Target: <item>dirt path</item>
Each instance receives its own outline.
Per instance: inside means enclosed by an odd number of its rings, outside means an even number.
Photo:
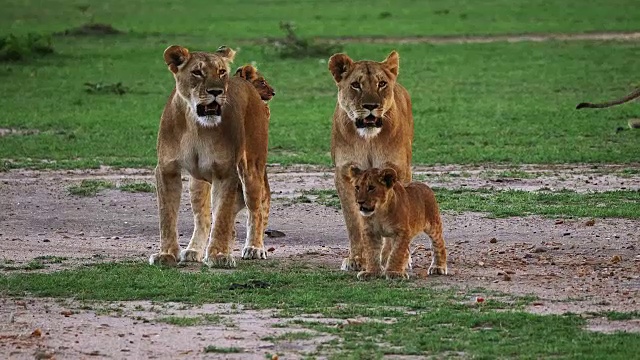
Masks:
[[[420,237],[414,243],[414,281],[430,286],[455,286],[465,289],[483,288],[518,295],[532,294],[540,298],[530,310],[539,313],[640,310],[640,221],[620,219],[597,219],[592,226],[584,219],[549,219],[536,216],[492,220],[479,213],[444,214],[445,234],[449,248],[451,277],[427,279],[426,272],[431,256],[426,238]],[[85,179],[106,179],[115,183],[153,180],[149,169],[112,170],[107,168],[89,171],[12,171],[0,174],[0,265],[21,266],[40,256],[59,256],[67,259],[40,271],[50,271],[85,263],[126,259],[144,262],[158,248],[157,209],[154,193],[129,193],[114,189],[103,191],[93,198],[69,196],[68,187]],[[266,352],[288,354],[287,358],[298,358],[314,348],[314,342],[284,342],[248,340],[282,332],[274,330],[269,312],[253,314],[258,320],[250,324],[239,314],[230,311],[222,314],[237,325],[231,328],[220,324],[184,328],[168,324],[154,325],[139,319],[153,319],[161,315],[182,314],[179,309],[169,306],[160,312],[148,313],[153,304],[124,303],[125,310],[118,315],[97,313],[95,309],[81,309],[78,304],[47,299],[0,299],[0,350],[0,358],[33,358],[34,350],[40,347],[42,359],[54,351],[61,358],[84,358],[96,356],[116,358],[164,358],[168,352],[187,359],[196,356],[215,358],[263,358]],[[311,203],[297,203],[290,201],[303,190],[333,188],[333,178],[329,169],[315,167],[279,168],[270,168],[270,182],[274,197],[270,227],[284,232],[286,237],[266,239],[267,246],[275,248],[270,258],[328,264],[337,269],[347,251],[343,218],[338,210]],[[567,188],[579,191],[602,191],[620,189],[640,189],[639,164],[624,165],[488,167],[450,166],[415,168],[416,177],[438,187],[538,189],[544,187],[555,189]],[[179,228],[181,246],[186,246],[192,230],[189,201],[185,191],[180,211]],[[201,354],[201,350],[212,338],[223,339],[220,346],[238,346],[249,352],[241,355]],[[627,330],[639,331],[640,325],[636,320],[623,323]],[[600,321],[593,328],[604,331],[611,330],[613,325]],[[43,330],[43,336],[28,336],[36,327]],[[218,309],[186,309],[206,313]],[[244,228],[238,225],[238,237],[243,238]],[[59,315],[70,308],[74,316]],[[183,341],[166,342],[169,336]],[[238,258],[241,243],[233,253]],[[490,298],[492,293],[474,295]]]
[[[640,32],[591,32],[574,34],[560,33],[516,34],[495,35],[441,36],[424,36],[390,37],[383,36],[377,37],[368,36],[358,37],[337,37],[330,38],[318,37],[314,40],[321,42],[334,42],[347,43],[408,44],[426,43],[439,44],[464,44],[483,43],[506,42],[514,43],[519,42],[567,41],[640,41]]]

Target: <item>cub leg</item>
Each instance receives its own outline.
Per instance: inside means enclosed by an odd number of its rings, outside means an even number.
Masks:
[[[447,254],[445,244],[443,237],[443,226],[439,214],[436,221],[425,229],[425,233],[430,237],[432,243],[433,257],[432,262],[428,270],[428,274],[446,275],[448,271],[447,268]]]
[[[234,237],[233,238],[236,213],[237,191],[238,184],[236,178],[231,177],[220,181],[214,181],[212,185],[212,190],[213,224],[209,243],[204,261],[208,266],[215,267],[223,267],[228,268],[237,266],[231,253]]]
[[[364,259],[365,255],[364,250],[364,223],[357,204],[355,196],[355,191],[349,180],[348,166],[344,167],[336,167],[334,179],[337,191],[340,201],[349,239],[349,253],[348,257],[343,259],[341,270],[348,271],[358,271],[364,269]]]
[[[247,222],[247,231],[245,245],[242,252],[242,259],[267,259],[267,254],[263,244],[265,220],[264,218],[265,204],[264,198],[266,195],[265,182],[266,170],[257,166],[248,166],[245,161],[238,167],[245,203],[248,211]]]
[[[398,234],[393,240],[391,251],[388,258],[388,262],[384,272],[387,279],[393,279],[397,278],[408,279],[409,277],[406,271],[409,263],[410,255],[410,249],[409,249],[412,238],[404,234]]]
[[[357,278],[361,280],[365,280],[379,277],[382,273],[381,256],[381,252],[383,245],[383,238],[380,236],[371,232],[367,231],[364,240],[364,252],[366,256],[366,267],[364,271],[360,271],[357,275]]]
[[[194,219],[194,230],[190,241],[186,249],[180,251],[180,262],[201,262],[203,257],[205,248],[209,239],[212,224],[211,205],[211,184],[207,182],[190,177],[190,181],[189,186],[191,203]]]
[[[182,188],[180,169],[176,167],[165,167],[157,166],[155,172],[157,192],[157,199],[159,211],[160,239],[160,252],[151,255],[149,259],[149,264],[176,265],[180,249],[178,242],[177,225],[177,219]]]

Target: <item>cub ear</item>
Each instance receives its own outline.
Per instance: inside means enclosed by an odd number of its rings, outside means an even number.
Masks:
[[[217,49],[215,53],[221,56],[227,60],[229,62],[233,62],[234,58],[237,52],[230,48],[225,45],[222,45]]]
[[[380,172],[380,182],[384,183],[388,188],[391,188],[397,180],[397,175],[396,171],[392,168],[386,168]]]
[[[168,65],[169,69],[173,74],[177,73],[180,66],[181,66],[189,60],[190,56],[189,50],[183,47],[177,45],[173,45],[164,50],[164,62]]]
[[[257,78],[257,71],[255,67],[251,65],[245,65],[239,68],[238,68],[235,74],[235,76],[239,76],[247,80],[251,81]]]
[[[398,76],[399,70],[399,55],[395,50],[390,53],[386,59],[382,62],[393,75]]]
[[[338,53],[331,56],[328,63],[328,69],[332,74],[336,83],[338,83],[343,79],[345,74],[352,68],[353,62],[346,54]]]
[[[354,179],[362,174],[364,171],[357,167],[356,165],[351,164],[346,166],[348,166],[348,176],[350,179]]]

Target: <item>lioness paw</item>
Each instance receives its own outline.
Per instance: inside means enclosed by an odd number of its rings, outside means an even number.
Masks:
[[[176,266],[177,264],[176,257],[172,254],[164,253],[155,253],[157,254],[152,254],[149,259],[149,264],[151,265],[172,266]]]
[[[220,268],[236,268],[236,262],[231,253],[227,255],[220,253],[212,257],[209,256],[204,259],[203,263],[209,267]]]
[[[385,276],[387,280],[396,279],[409,279],[409,276],[407,272],[405,271],[385,271]]]
[[[431,275],[447,275],[448,272],[446,264],[445,266],[437,266],[431,265],[428,270],[428,274]]]
[[[202,257],[203,255],[199,252],[192,249],[185,249],[180,252],[179,259],[180,263],[189,262],[200,262],[202,261]]]
[[[380,273],[378,272],[364,271],[360,271],[357,275],[357,279],[360,280],[369,280],[374,279],[380,277]]]
[[[359,258],[357,257],[355,258],[344,258],[341,266],[341,270],[344,271],[359,271],[363,269],[364,267]]]
[[[260,248],[252,246],[248,246],[243,249],[242,254],[242,259],[267,259],[267,253],[264,248],[265,247],[260,247]]]

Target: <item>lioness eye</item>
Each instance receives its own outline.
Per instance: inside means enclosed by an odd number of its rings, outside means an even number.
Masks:
[[[264,80],[260,82],[261,85],[266,86],[266,82]]]
[[[356,191],[359,191],[360,187],[356,185],[355,188]]]
[[[369,186],[368,189],[369,192],[371,192],[375,190],[375,187],[373,186]]]
[[[194,76],[202,77],[203,75],[203,73],[199,70],[193,70],[192,73]]]
[[[219,75],[222,76],[224,76],[226,74],[226,70],[224,69],[220,69],[219,71]]]
[[[378,87],[381,88],[383,88],[387,86],[387,82],[385,81],[381,81],[378,83]]]
[[[356,89],[360,89],[360,84],[357,82],[352,82],[351,85],[352,88]]]

